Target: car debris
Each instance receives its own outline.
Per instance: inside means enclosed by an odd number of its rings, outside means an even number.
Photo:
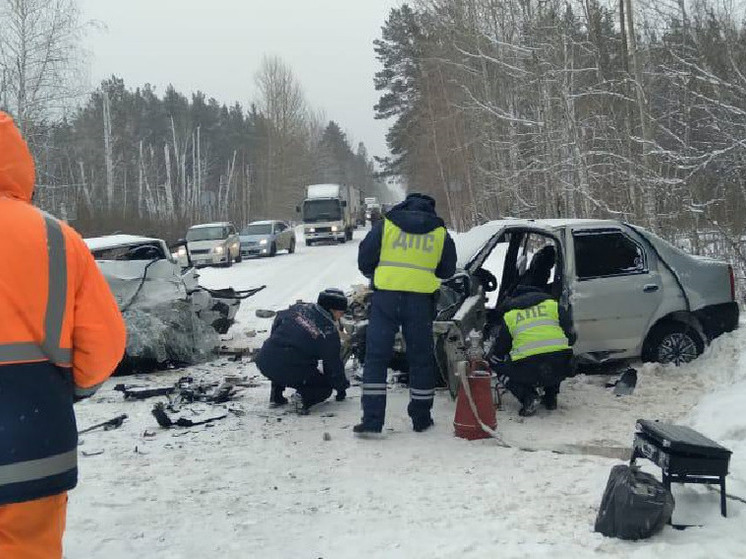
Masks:
[[[146,389],[129,388],[124,384],[118,384],[114,386],[114,391],[118,391],[123,393],[125,400],[132,399],[140,400],[160,396],[166,396],[174,393],[176,389],[176,386]]]
[[[193,377],[187,376],[181,378],[172,386],[149,388],[141,388],[124,384],[117,384],[113,390],[123,393],[125,399],[143,400],[154,397],[167,396],[171,407],[179,405],[198,402],[216,404],[228,402],[234,398],[238,393],[236,377],[228,377],[222,382],[199,382],[195,383]],[[253,386],[242,382],[240,386]]]
[[[227,415],[218,416],[199,421],[193,421],[183,417],[180,417],[174,421],[166,412],[166,405],[162,402],[155,403],[152,413],[158,423],[163,428],[170,428],[175,426],[182,427],[191,427],[209,423],[226,418]]]
[[[94,425],[84,429],[78,432],[79,435],[87,433],[97,429],[102,428],[106,431],[118,428],[123,424],[124,420],[128,418],[128,414],[122,414],[120,415],[108,420]]]
[[[118,368],[119,373],[147,372],[172,366],[188,365],[207,361],[215,356],[215,348],[220,346],[219,335],[226,333],[232,326],[241,301],[263,290],[266,286],[243,290],[236,290],[232,288],[212,289],[199,285],[199,275],[193,266],[182,267],[174,257],[165,242],[161,239],[127,235],[112,235],[86,239],[87,244],[118,302],[127,326],[127,344],[125,356]]]
[[[628,368],[617,380],[612,383],[610,383],[613,390],[614,395],[619,396],[625,396],[630,395],[633,393],[637,383],[637,371],[633,368]]]

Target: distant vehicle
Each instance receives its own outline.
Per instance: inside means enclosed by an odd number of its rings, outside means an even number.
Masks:
[[[304,225],[305,242],[308,247],[318,241],[335,241],[343,243],[352,239],[353,231],[356,228],[360,197],[359,190],[353,186],[334,184],[317,184],[306,186],[306,199],[295,209],[301,214]]]
[[[235,228],[230,222],[219,222],[192,226],[188,231],[186,237],[188,253],[194,266],[223,265],[229,268],[234,262],[241,262],[240,240]],[[185,257],[186,253],[180,253],[179,258]]]
[[[378,205],[378,199],[375,197],[366,197],[365,199],[364,197],[364,202],[366,209],[373,205]]]
[[[285,222],[273,220],[252,222],[240,232],[240,243],[241,257],[258,256],[275,256],[278,250],[287,250],[290,255],[295,252],[296,241],[294,229]]]

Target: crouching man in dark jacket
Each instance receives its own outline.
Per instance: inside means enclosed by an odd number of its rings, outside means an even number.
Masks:
[[[511,298],[502,305],[503,317],[498,325],[488,359],[503,385],[523,404],[518,415],[530,416],[535,414],[539,399],[536,387],[543,387],[542,402],[548,411],[556,409],[560,383],[571,373],[572,353],[571,346],[574,341],[574,335],[568,318],[555,300],[539,287],[528,285],[519,285]]]
[[[337,323],[347,308],[347,300],[342,290],[328,289],[319,294],[317,303],[299,303],[277,314],[270,335],[261,349],[256,363],[261,373],[272,381],[270,405],[277,406],[287,404],[282,392],[287,387],[295,388],[300,398],[298,413],[307,414],[310,407],[326,400],[335,389],[337,401],[344,400],[349,385],[341,358],[341,344]],[[317,369],[319,360],[323,362],[323,373]]]

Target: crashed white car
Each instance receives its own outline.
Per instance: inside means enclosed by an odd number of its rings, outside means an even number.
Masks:
[[[500,305],[510,297],[516,287],[536,271],[538,255],[549,250],[554,254],[550,267],[543,271],[541,287],[554,296],[571,317],[577,340],[572,349],[579,363],[595,364],[639,358],[648,361],[679,364],[694,360],[712,339],[737,328],[739,319],[733,270],[727,263],[688,254],[650,232],[629,224],[610,220],[499,220],[477,227],[455,238],[459,260],[457,273],[441,285],[434,328],[435,353],[442,378],[454,395],[458,385],[457,368],[466,359],[464,350],[471,331],[487,332],[502,314]],[[357,303],[349,314],[345,328],[352,333],[352,354],[364,360],[364,330],[367,323],[367,305]],[[390,364],[395,369],[406,370],[405,346],[400,341]]]
[[[208,290],[198,284],[199,275],[193,267],[183,268],[177,263],[165,242],[160,239],[127,235],[112,235],[85,240],[116,299],[125,319],[128,334],[125,358],[120,368],[129,371],[150,370],[172,365],[190,364],[208,359],[219,344],[219,336],[230,328],[245,292],[239,293],[230,288],[218,290]]]

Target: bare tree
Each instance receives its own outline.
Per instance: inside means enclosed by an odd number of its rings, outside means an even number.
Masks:
[[[15,117],[22,133],[33,140],[33,125],[58,112],[68,102],[80,92],[77,86],[76,72],[80,58],[79,41],[82,29],[76,0],[0,0],[0,88],[0,101]]]

